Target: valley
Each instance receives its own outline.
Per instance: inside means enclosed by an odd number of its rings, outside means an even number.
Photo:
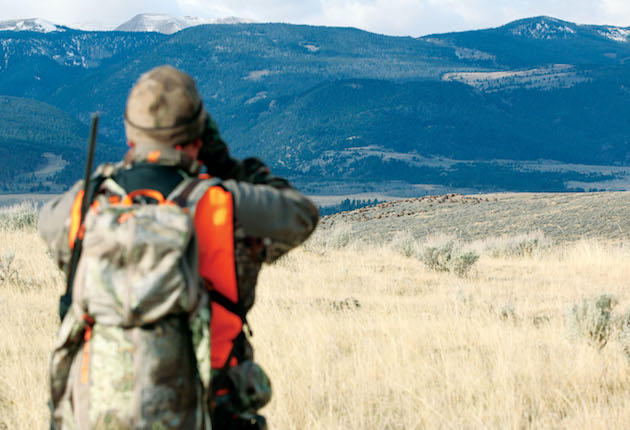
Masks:
[[[188,72],[198,81],[200,93],[236,157],[259,156],[280,174],[305,187],[310,194],[346,196],[364,192],[407,197],[446,192],[559,191],[623,190],[628,188],[630,113],[627,28],[580,25],[543,16],[520,20],[492,29],[431,35],[419,38],[385,36],[349,28],[247,23],[235,19],[228,24],[195,25],[176,32],[141,31],[141,24],[126,31],[85,31],[33,22],[20,24],[36,31],[18,31],[18,23],[6,24],[0,32],[0,94],[21,102],[0,106],[4,118],[14,117],[17,109],[25,113],[0,131],[0,153],[9,153],[17,134],[34,126],[48,135],[24,139],[28,162],[2,157],[0,171],[12,172],[3,176],[1,193],[58,192],[80,177],[90,112],[101,114],[97,157],[102,161],[120,159],[125,149],[122,121],[125,98],[137,76],[158,64],[170,63]],[[45,179],[40,173],[48,163],[44,154],[53,153],[65,167]],[[23,107],[36,103],[49,117]],[[144,17],[148,23],[163,22],[163,17]],[[46,148],[46,139],[66,143]],[[400,191],[390,192],[391,184],[400,184]]]

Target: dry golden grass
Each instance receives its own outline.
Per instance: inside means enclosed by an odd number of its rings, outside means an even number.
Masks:
[[[616,307],[623,311],[630,277],[630,248],[594,241],[584,241],[553,249],[550,254],[517,258],[481,258],[472,276],[465,279],[429,272],[415,259],[402,257],[386,248],[353,246],[339,250],[323,250],[323,255],[302,249],[262,273],[258,303],[251,318],[258,361],[270,372],[275,390],[274,397],[266,412],[273,428],[378,429],[462,428],[522,429],[527,428],[607,429],[626,428],[630,422],[630,366],[618,342],[612,341],[600,351],[584,339],[570,340],[565,325],[565,315],[571,304],[604,293],[615,294],[622,302]]]
[[[540,428],[593,429],[627,428],[630,418],[630,365],[619,341],[612,339],[601,351],[585,339],[568,337],[565,316],[571,304],[606,293],[615,295],[620,301],[614,312],[626,311],[629,305],[630,247],[592,240],[560,245],[528,257],[494,257],[483,254],[468,278],[428,271],[417,259],[406,257],[386,246],[352,244],[339,249],[314,245],[297,250],[262,272],[257,303],[251,316],[257,359],[273,378],[274,398],[265,411],[272,429],[479,429],[515,429]],[[19,279],[0,282],[0,429],[39,429],[47,426],[47,362],[56,329],[57,298],[64,284],[34,231],[10,232],[0,230],[0,256],[13,251]]]
[[[7,256],[14,253],[15,257],[9,269],[11,275],[8,280],[0,281],[0,429],[47,429],[48,406],[48,380],[47,376],[49,355],[52,350],[55,334],[58,326],[57,299],[63,287],[63,281],[54,264],[47,255],[43,243],[34,231],[18,231],[14,232],[0,229],[0,261],[7,261]]]

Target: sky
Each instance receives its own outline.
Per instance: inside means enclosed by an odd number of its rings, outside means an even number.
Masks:
[[[41,18],[63,25],[90,24],[97,27],[110,28],[122,23],[140,13],[160,13],[182,16],[186,15],[213,18],[232,16],[251,19],[260,22],[280,22],[302,24],[355,27],[377,33],[401,36],[421,36],[427,34],[469,30],[499,26],[516,19],[541,15],[546,15],[578,23],[630,26],[630,0],[296,0],[292,1],[276,0],[54,0],[0,0],[0,20],[27,18]]]

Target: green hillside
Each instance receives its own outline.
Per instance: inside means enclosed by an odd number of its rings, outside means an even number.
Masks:
[[[86,144],[89,132],[88,127],[56,107],[32,99],[4,96],[0,96],[0,157],[3,161],[0,171],[0,192],[49,191],[58,191],[81,176]]]
[[[6,59],[0,70],[0,94],[39,100],[56,107],[66,114],[42,104],[22,108],[7,102],[2,143],[3,191],[15,189],[9,185],[29,172],[48,175],[61,160],[82,166],[83,153],[67,149],[86,141],[90,112],[101,113],[97,156],[114,160],[124,152],[123,109],[131,87],[140,74],[160,64],[171,64],[194,76],[206,107],[214,116],[235,157],[260,156],[276,171],[325,195],[324,185],[332,180],[331,190],[355,182],[387,192],[386,181],[480,191],[544,191],[626,189],[630,184],[630,154],[627,137],[630,133],[630,65],[630,41],[618,41],[625,29],[602,26],[580,26],[544,16],[511,23],[496,29],[413,38],[377,35],[355,29],[276,24],[207,25],[189,28],[169,36],[146,33],[68,31],[50,34],[0,32],[0,55]],[[81,167],[67,168],[43,185],[43,189],[70,182],[81,174]],[[10,158],[6,148],[21,147],[26,141],[30,146],[18,161]],[[48,137],[60,130],[59,138]]]

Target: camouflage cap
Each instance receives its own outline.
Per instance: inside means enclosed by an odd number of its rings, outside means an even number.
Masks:
[[[137,145],[148,146],[173,146],[189,142],[201,136],[205,125],[206,113],[194,81],[190,76],[170,66],[165,65],[157,67],[142,75],[134,85],[127,100],[125,115],[125,129],[128,140]]]

